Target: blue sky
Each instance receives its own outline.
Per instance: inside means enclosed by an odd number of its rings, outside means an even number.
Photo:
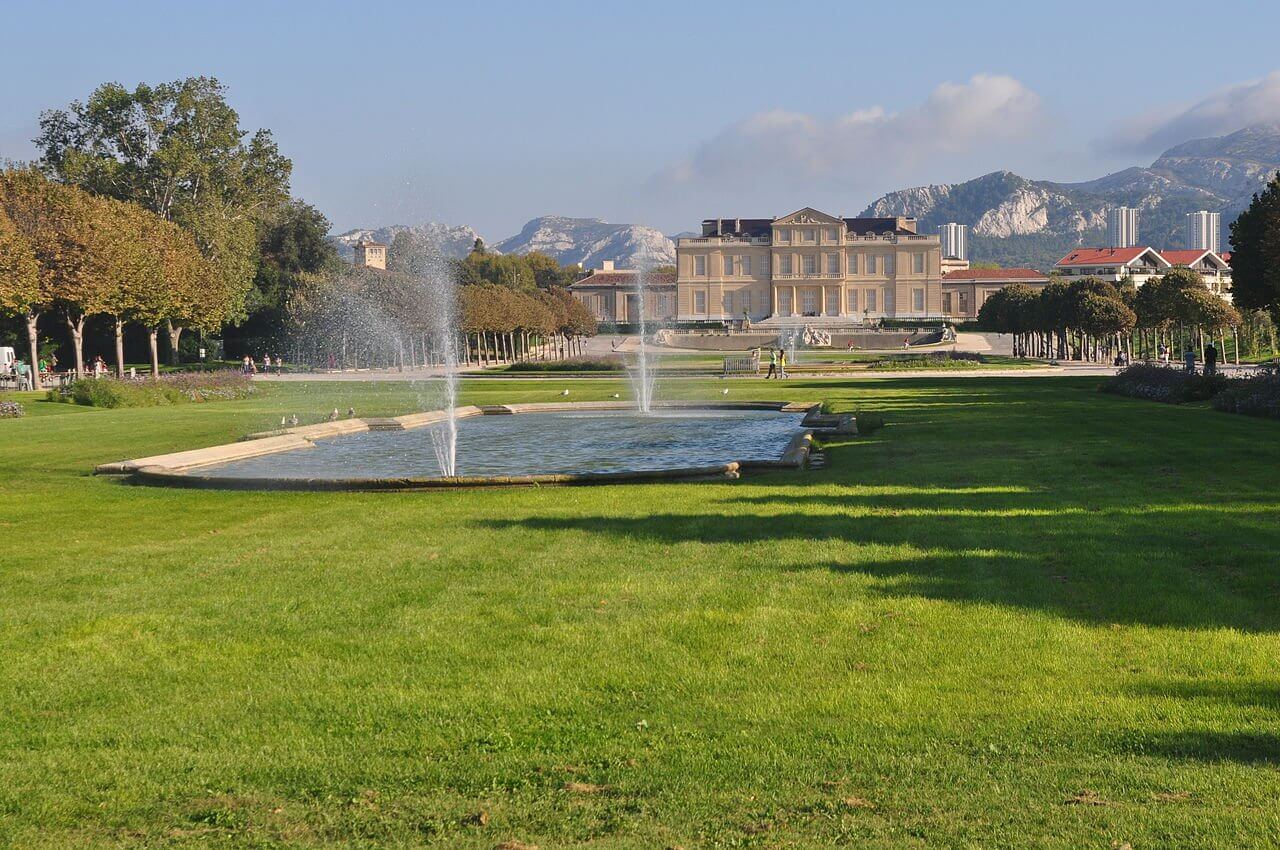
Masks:
[[[101,81],[156,82],[200,73],[226,82],[245,126],[270,128],[295,165],[294,191],[324,210],[337,229],[432,220],[473,225],[492,241],[510,235],[534,215],[557,214],[646,223],[674,234],[714,215],[767,216],[809,205],[853,215],[882,192],[913,185],[963,180],[1001,167],[1044,179],[1084,179],[1152,160],[1169,141],[1227,132],[1257,120],[1280,120],[1280,57],[1271,46],[1280,21],[1280,3],[1021,3],[610,3],[605,2],[333,3],[13,3],[3,0],[4,49],[0,51],[0,158],[30,158],[39,111],[85,97]]]

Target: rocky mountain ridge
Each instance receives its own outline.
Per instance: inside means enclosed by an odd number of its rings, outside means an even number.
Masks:
[[[537,251],[550,255],[563,264],[578,264],[586,268],[599,268],[605,260],[613,260],[619,268],[631,268],[641,265],[667,265],[675,262],[674,242],[656,229],[641,225],[609,223],[601,219],[543,216],[529,221],[518,234],[487,246],[495,252],[521,254]],[[389,245],[398,232],[411,231],[426,242],[438,245],[445,256],[461,258],[470,252],[480,234],[469,226],[454,226],[430,222],[418,226],[395,225],[377,228],[356,228],[330,238],[347,261],[353,256],[353,246],[363,237]]]
[[[1168,149],[1148,167],[1133,167],[1090,181],[1063,183],[1031,180],[1007,171],[995,172],[962,183],[917,187],[887,194],[868,206],[863,216],[915,215],[923,233],[951,221],[971,226],[970,259],[1033,265],[1046,269],[1074,246],[1104,243],[1107,211],[1117,205],[1138,208],[1140,241],[1162,248],[1183,248],[1183,215],[1201,208],[1222,213],[1224,250],[1229,243],[1229,224],[1280,167],[1280,125],[1265,124],[1249,127],[1225,136],[1190,141]]]

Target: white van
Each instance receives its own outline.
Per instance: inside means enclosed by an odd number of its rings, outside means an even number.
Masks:
[[[16,360],[15,348],[4,346],[0,346],[0,374],[12,374]]]

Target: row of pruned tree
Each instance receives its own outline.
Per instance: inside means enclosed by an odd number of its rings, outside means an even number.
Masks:
[[[502,361],[510,362],[534,359],[560,359],[582,353],[582,339],[596,333],[596,322],[588,308],[560,286],[544,290],[522,291],[496,285],[481,284],[460,287],[460,327],[467,339],[465,355],[469,361],[474,356],[479,362]]]
[[[59,315],[65,323],[73,347],[76,375],[84,375],[83,332],[88,316],[107,315],[115,324],[117,373],[124,373],[123,338],[126,323],[137,323],[149,329],[153,375],[159,371],[157,335],[161,325],[218,327],[233,309],[227,289],[188,231],[139,206],[96,195],[50,180],[33,167],[0,171],[0,309],[24,317],[32,365],[39,362],[39,322],[45,314]],[[33,368],[37,389],[40,381],[39,371]]]
[[[1014,335],[1014,355],[1098,361],[1122,352],[1127,356],[1155,357],[1162,347],[1169,353],[1197,346],[1202,354],[1206,340],[1216,337],[1221,341],[1228,330],[1234,332],[1241,322],[1240,314],[1222,298],[1211,291],[1193,269],[1179,268],[1147,281],[1140,289],[1127,280],[1118,285],[1091,277],[1072,281],[1055,280],[1039,290],[1018,283],[991,294],[979,310],[978,322],[983,329]]]
[[[292,359],[322,365],[330,361],[345,368],[364,366],[412,367],[442,362],[450,347],[460,362],[484,364],[532,359],[553,359],[581,351],[582,338],[595,333],[595,322],[587,308],[562,288],[523,291],[491,284],[456,285],[454,266],[441,258],[434,266],[424,262],[414,272],[347,267],[296,291],[287,307],[296,345]]]

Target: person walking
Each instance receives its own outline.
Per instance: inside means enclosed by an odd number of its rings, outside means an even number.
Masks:
[[[1187,347],[1184,352],[1184,359],[1185,371],[1191,374],[1195,374],[1195,366],[1196,356],[1194,351],[1191,347]]]
[[[1204,371],[1205,375],[1210,376],[1216,374],[1218,352],[1216,347],[1212,341],[1205,347],[1205,364]]]
[[[32,389],[31,380],[30,367],[20,358],[15,361],[15,373],[19,390],[26,391]]]
[[[779,379],[784,379],[787,377],[786,370],[786,365],[787,361],[786,354],[786,350],[781,350],[779,357],[779,371],[778,375]]]
[[[771,349],[769,365],[765,379],[776,378],[778,369],[779,357],[778,351],[775,349]]]

